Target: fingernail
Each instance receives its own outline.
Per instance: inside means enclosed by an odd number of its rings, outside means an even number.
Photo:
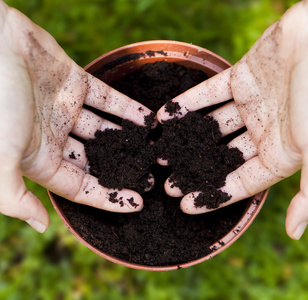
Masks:
[[[299,240],[303,234],[307,226],[307,222],[304,222],[300,224],[295,231],[293,235],[294,239]]]
[[[41,223],[35,219],[33,218],[29,218],[31,219],[25,221],[34,229],[38,232],[41,233],[45,232],[47,228],[46,225],[45,225]]]

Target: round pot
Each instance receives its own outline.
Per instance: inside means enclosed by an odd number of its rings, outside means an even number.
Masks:
[[[103,55],[92,62],[85,68],[89,73],[93,74],[105,82],[110,83],[115,80],[120,79],[139,69],[145,64],[163,60],[177,63],[189,68],[200,69],[210,77],[218,73],[231,66],[226,60],[208,50],[194,45],[181,42],[171,41],[148,41],[133,44],[122,47]],[[128,262],[107,254],[88,243],[71,224],[64,212],[60,204],[60,197],[50,192],[49,195],[53,206],[63,222],[69,230],[77,239],[94,252],[106,259],[121,265],[136,269],[155,271],[163,271],[180,269],[195,265],[205,261],[220,253],[232,244],[243,234],[253,221],[259,212],[264,203],[268,193],[268,189],[256,195],[249,200],[247,207],[238,223],[229,232],[210,247],[211,253],[196,260],[176,265],[162,266],[150,266],[140,265]]]

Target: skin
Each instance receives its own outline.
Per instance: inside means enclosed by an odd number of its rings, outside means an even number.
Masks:
[[[115,190],[109,190],[99,185],[97,179],[87,173],[87,161],[82,144],[70,136],[70,132],[85,139],[93,138],[95,131],[118,126],[103,119],[83,108],[83,103],[98,109],[130,120],[139,125],[144,126],[144,117],[152,112],[150,110],[106,85],[86,72],[69,58],[52,37],[45,31],[33,23],[25,16],[0,0],[0,78],[0,166],[0,212],[5,215],[18,218],[27,222],[39,232],[44,232],[49,224],[48,213],[38,198],[24,187],[23,175],[49,190],[72,201],[115,212],[134,212],[142,209],[142,197],[134,191],[126,190],[118,191],[118,197],[123,197],[125,205],[121,207],[119,203],[111,203],[108,196]],[[132,197],[139,207],[132,207],[127,200]],[[73,150],[77,159],[69,158]],[[143,110],[138,109],[141,105]]]
[[[301,169],[301,175],[300,190],[292,200],[287,211],[286,222],[286,232],[292,239],[299,239],[303,233],[308,221],[308,86],[307,82],[308,74],[308,1],[303,1],[298,3],[286,12],[280,20],[269,27],[245,56],[234,66],[215,76],[172,100],[178,102],[181,108],[177,113],[170,117],[163,106],[158,113],[158,120],[161,122],[176,116],[180,117],[185,115],[188,111],[193,111],[234,98],[232,102],[210,114],[219,122],[222,133],[226,135],[244,126],[248,127],[246,132],[229,143],[229,147],[238,147],[243,153],[246,162],[236,170],[227,176],[225,185],[220,189],[233,197],[221,206],[225,206],[256,194]],[[206,207],[196,208],[193,203],[199,191],[183,196],[181,207],[184,212],[191,214],[205,213],[209,211]],[[172,184],[167,180],[165,186],[166,191],[169,195],[177,197],[184,195],[178,188],[172,188]],[[167,161],[160,162],[165,165]]]

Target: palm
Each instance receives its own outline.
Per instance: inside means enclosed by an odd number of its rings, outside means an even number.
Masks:
[[[296,66],[303,64],[300,54],[306,51],[303,41],[296,38],[297,32],[302,31],[304,40],[308,39],[308,31],[304,32],[308,27],[308,12],[298,7],[296,11],[291,11],[283,17],[281,21],[271,26],[258,41],[250,51],[241,61],[237,63],[231,72],[231,90],[238,109],[250,136],[257,148],[259,158],[263,165],[278,179],[291,175],[300,168],[302,159],[300,152],[302,145],[298,138],[304,137],[302,129],[306,124],[299,125],[296,119],[305,112],[301,109],[297,110],[298,105],[302,107],[303,103],[297,103],[297,98],[293,94],[296,85],[305,79],[299,78],[294,70]],[[297,29],[294,25],[294,16],[303,20]],[[303,15],[302,19],[299,14]]]

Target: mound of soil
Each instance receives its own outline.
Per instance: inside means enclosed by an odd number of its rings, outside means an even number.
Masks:
[[[151,165],[155,164],[156,160],[154,154],[154,145],[150,143],[148,136],[150,128],[138,126],[127,120],[123,120],[122,125],[122,130],[116,129],[107,129],[104,131],[96,131],[95,138],[90,140],[85,143],[85,148],[90,167],[90,174],[98,178],[100,184],[105,187],[112,189],[116,188],[121,189],[126,188],[134,190],[141,193],[146,189],[150,187],[149,181]]]
[[[156,152],[159,157],[168,161],[168,165],[172,166],[172,174],[169,180],[173,186],[179,187],[184,194],[198,191],[203,192],[195,198],[194,203],[196,207],[201,207],[205,206],[210,209],[216,208],[222,203],[232,198],[228,194],[220,191],[219,188],[224,186],[226,176],[245,162],[244,161],[241,151],[236,148],[229,149],[226,144],[221,142],[221,135],[218,122],[209,116],[204,117],[199,113],[195,112],[191,112],[180,119],[175,118],[164,123],[162,135],[156,144]]]

